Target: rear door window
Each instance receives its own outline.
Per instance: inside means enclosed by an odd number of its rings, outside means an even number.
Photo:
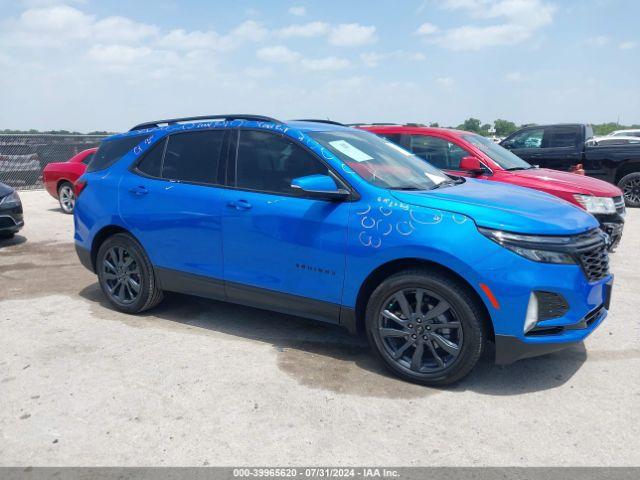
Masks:
[[[442,138],[425,135],[411,135],[409,145],[412,152],[419,157],[424,159],[432,165],[442,169],[453,170],[459,169],[461,159],[470,154],[459,146]]]
[[[133,148],[144,140],[145,135],[138,135],[134,136],[130,136],[109,140],[103,141],[87,168],[87,172],[99,171],[108,168],[133,149]]]
[[[222,155],[225,134],[225,130],[208,130],[175,134],[170,136],[165,150],[162,174],[163,179],[205,184],[218,184],[218,171]]]
[[[546,129],[543,145],[543,148],[559,148],[574,147],[578,146],[580,139],[580,129],[576,126],[568,126],[566,127],[552,127]]]

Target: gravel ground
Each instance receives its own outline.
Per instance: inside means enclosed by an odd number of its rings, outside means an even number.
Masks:
[[[487,357],[465,381],[449,389],[431,389],[402,382],[384,372],[369,353],[365,342],[336,328],[288,316],[185,296],[172,295],[158,308],[142,316],[126,316],[108,308],[93,276],[79,264],[72,245],[72,217],[60,213],[55,200],[42,191],[22,193],[27,225],[17,238],[0,244],[0,466],[38,466],[257,465],[296,465],[543,466],[640,465],[640,296],[640,210],[629,211],[623,242],[611,259],[616,281],[609,319],[582,345],[548,356],[498,368]]]

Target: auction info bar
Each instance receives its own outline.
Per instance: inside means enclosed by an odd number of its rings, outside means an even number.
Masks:
[[[496,467],[375,467],[196,467],[125,467],[0,467],[0,479],[11,479],[104,480],[116,479],[121,480],[162,480],[249,479],[254,478],[281,479],[369,479],[430,480],[554,480],[637,480],[640,476],[640,467],[538,467],[534,468]]]

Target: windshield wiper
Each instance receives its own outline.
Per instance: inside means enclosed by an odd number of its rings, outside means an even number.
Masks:
[[[510,171],[523,170],[527,170],[533,168],[533,166],[529,166],[527,167],[513,167],[505,169],[505,170]]]
[[[393,190],[406,191],[419,191],[424,190],[426,189],[416,187],[414,186],[405,186],[401,187],[397,187],[393,188]]]

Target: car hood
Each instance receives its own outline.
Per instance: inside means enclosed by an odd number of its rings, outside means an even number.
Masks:
[[[605,181],[586,176],[573,173],[549,169],[539,168],[507,172],[514,177],[510,181],[517,181],[518,185],[524,186],[537,189],[542,189],[549,192],[554,191],[561,191],[569,193],[585,194],[603,197],[614,197],[622,195],[621,189]]]
[[[0,198],[2,198],[12,192],[14,189],[8,185],[4,184],[5,183],[0,183]]]
[[[583,210],[563,200],[548,194],[527,188],[501,183],[475,179],[467,179],[464,183],[426,191],[391,191],[398,200],[408,204],[444,210],[465,215],[473,219],[478,226],[528,234],[555,235],[578,234],[599,226],[597,220]]]

